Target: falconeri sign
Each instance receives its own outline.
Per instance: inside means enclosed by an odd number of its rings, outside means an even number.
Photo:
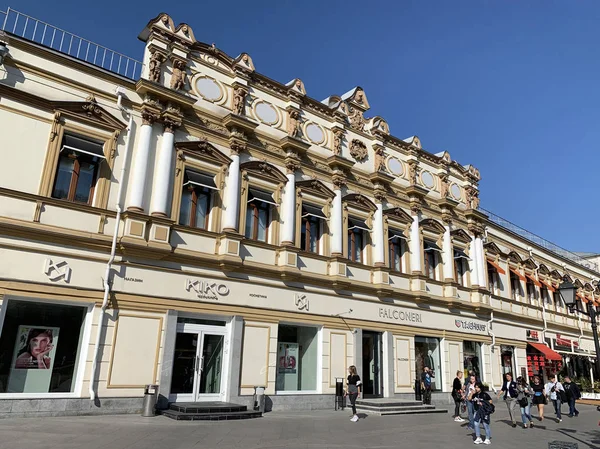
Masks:
[[[409,310],[405,311],[397,309],[389,308],[379,308],[379,317],[382,318],[393,319],[398,321],[402,321],[418,323],[422,323],[422,317],[421,313],[415,312]]]

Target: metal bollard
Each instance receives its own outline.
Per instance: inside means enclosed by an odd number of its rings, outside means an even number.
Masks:
[[[145,386],[143,402],[142,413],[142,417],[151,417],[155,416],[155,411],[158,395],[158,385],[152,385],[150,384]]]
[[[265,387],[263,386],[255,386],[254,389],[255,389],[254,400],[254,410],[260,411],[262,413],[266,412],[265,411]]]

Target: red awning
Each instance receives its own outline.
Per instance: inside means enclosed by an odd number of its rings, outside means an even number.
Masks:
[[[532,276],[528,274],[526,274],[526,277],[530,279],[533,283],[536,286],[541,288],[542,286],[542,284],[536,279]]]
[[[495,268],[495,269],[499,274],[504,275],[506,274],[505,270],[501,268],[498,264],[488,259],[487,261],[491,266]]]
[[[541,283],[545,285],[549,292],[555,292],[555,288],[553,287],[551,282],[545,281],[541,279]]]
[[[522,274],[518,271],[516,269],[510,268],[510,271],[514,274],[522,281],[526,282],[527,278]]]
[[[542,343],[535,343],[529,342],[528,344],[533,347],[537,350],[541,352],[548,360],[562,361],[562,356],[558,353],[553,350],[546,345]]]

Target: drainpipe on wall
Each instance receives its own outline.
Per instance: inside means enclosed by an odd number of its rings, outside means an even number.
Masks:
[[[125,91],[118,87],[117,92],[118,99],[116,104],[123,113],[129,115],[129,121],[126,130],[127,132],[119,185],[117,196],[116,213],[116,221],[112,241],[110,257],[107,263],[104,278],[104,295],[100,315],[98,322],[96,338],[94,347],[89,390],[90,400],[93,401],[96,399],[95,381],[97,370],[101,334],[109,298],[111,287],[109,280],[110,274],[115,257],[117,240],[119,232],[122,206],[123,187],[128,163],[133,122],[133,114],[126,111],[122,104],[122,99]]]
[[[493,385],[493,358],[492,354],[494,350],[495,346],[496,339],[495,335],[492,331],[492,325],[494,318],[494,314],[493,309],[490,313],[490,319],[487,323],[488,335],[492,337],[492,342],[490,346],[490,373],[491,373],[489,385],[491,390],[495,392],[496,391]]]

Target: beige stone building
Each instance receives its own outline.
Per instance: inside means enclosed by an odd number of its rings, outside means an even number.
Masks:
[[[582,361],[579,376],[591,376],[589,360],[595,356],[588,319],[568,312],[554,292],[564,275],[578,284],[583,302],[596,303],[598,267],[584,265],[567,253],[550,249],[501,224],[479,209],[479,170],[453,160],[449,153],[427,152],[418,137],[397,138],[360,87],[321,101],[312,98],[300,78],[283,84],[261,74],[248,53],[234,57],[195,39],[191,26],[163,14],[150,21],[139,36],[147,46],[139,62],[36,21],[11,10],[1,15],[6,53],[0,66],[0,322],[0,414],[101,413],[139,410],[144,384],[159,384],[161,406],[169,402],[223,401],[251,403],[255,386],[265,386],[271,408],[333,407],[336,379],[346,377],[348,365],[356,365],[363,379],[365,396],[414,397],[414,384],[426,364],[434,370],[435,401],[447,401],[456,370],[473,370],[492,388],[499,387],[504,372],[532,375],[562,368],[550,361],[554,353]]]

